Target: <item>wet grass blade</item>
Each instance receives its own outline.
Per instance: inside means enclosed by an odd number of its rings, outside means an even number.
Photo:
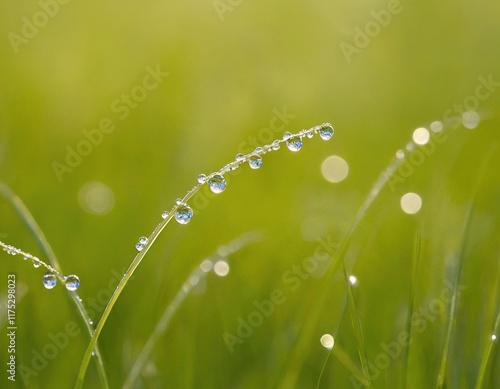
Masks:
[[[52,267],[56,269],[59,273],[63,274],[58,260],[53,250],[40,227],[29,210],[20,198],[4,182],[0,181],[0,194],[8,201],[19,217],[25,224],[35,238],[38,244],[44,253]],[[91,319],[86,310],[81,299],[76,291],[66,291],[75,305],[78,312],[90,338],[93,338],[93,329],[91,325]],[[108,379],[100,351],[96,343],[93,355],[101,383],[104,388],[109,388]]]

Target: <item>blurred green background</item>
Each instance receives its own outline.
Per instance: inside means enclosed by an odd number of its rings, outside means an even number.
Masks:
[[[138,237],[149,234],[160,219],[159,215],[195,184],[198,173],[211,173],[233,159],[236,153],[270,141],[269,125],[278,112],[288,112],[283,130],[273,132],[274,138],[328,121],[336,127],[333,140],[305,139],[303,150],[294,154],[285,149],[265,156],[263,168],[254,172],[244,165],[239,176],[230,178],[227,190],[199,208],[189,226],[169,225],[150,251],[115,306],[99,340],[112,389],[121,387],[132,365],[162,313],[193,268],[220,247],[248,231],[260,230],[263,240],[243,248],[230,258],[230,273],[224,278],[210,274],[200,292],[187,298],[158,344],[136,388],[316,388],[328,353],[318,340],[325,333],[334,333],[337,347],[361,369],[349,314],[342,316],[346,288],[340,268],[329,278],[307,277],[294,292],[283,283],[283,274],[315,253],[318,238],[341,244],[369,190],[396,153],[410,141],[413,129],[455,117],[455,104],[473,104],[484,120],[472,130],[448,121],[445,140],[404,181],[382,191],[357,228],[344,258],[348,272],[357,275],[355,294],[368,360],[373,361],[404,328],[408,312],[415,233],[421,232],[421,254],[417,275],[416,305],[423,308],[440,295],[446,281],[464,286],[457,303],[457,319],[453,327],[446,379],[449,388],[473,388],[499,312],[499,184],[498,129],[500,66],[500,4],[493,2],[453,1],[431,2],[409,1],[272,1],[104,2],[90,4],[75,0],[62,4],[45,1],[0,2],[0,176],[30,208],[57,254],[65,274],[77,274],[81,280],[80,294],[87,307],[121,273],[133,259]],[[20,365],[32,366],[32,360],[70,320],[82,325],[62,286],[46,291],[41,282],[43,271],[2,252],[2,296],[5,292],[8,273],[15,273],[26,294],[17,302],[17,382],[11,383],[2,375],[0,387],[61,388],[73,386],[88,339],[83,330],[34,376],[21,375]],[[398,357],[373,380],[373,388],[400,387],[407,375],[412,389],[435,387],[448,321],[448,304],[411,343],[407,367]],[[267,300],[274,289],[282,290],[287,300],[231,353],[222,339],[225,332],[235,333],[239,317],[246,319],[255,308],[252,302]],[[0,198],[0,239],[43,258],[36,242],[5,200]],[[58,178],[53,163],[67,164],[68,147],[74,149],[107,117],[116,127]],[[335,352],[326,362],[318,387],[350,388],[352,372]],[[348,162],[349,174],[341,183],[329,183],[321,173],[321,163],[333,154]],[[500,387],[500,359],[495,345],[483,388]],[[421,211],[409,216],[401,210],[400,197],[414,191],[424,199]],[[152,90],[140,89],[149,68],[168,73]],[[494,80],[487,98],[476,98],[480,77]],[[100,387],[94,364],[90,365],[85,388]],[[0,361],[8,360],[5,336],[1,337]],[[126,116],[123,95],[135,94]],[[467,208],[473,203],[473,212],[467,225]],[[311,313],[320,310],[320,320]]]

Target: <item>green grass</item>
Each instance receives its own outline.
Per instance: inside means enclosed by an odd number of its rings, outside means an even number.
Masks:
[[[473,101],[482,79],[500,80],[498,5],[447,1],[434,4],[403,2],[403,10],[348,63],[338,45],[353,42],[355,27],[363,28],[387,3],[320,2],[302,4],[242,2],[220,20],[211,2],[126,4],[69,2],[16,54],[6,36],[41,8],[37,2],[0,5],[3,39],[0,43],[0,181],[0,240],[35,255],[65,275],[77,274],[82,282],[77,295],[58,285],[52,291],[42,288],[43,269],[35,269],[19,257],[0,252],[0,300],[6,297],[7,275],[15,272],[18,283],[16,355],[19,366],[15,384],[0,376],[0,387],[100,387],[161,388],[351,388],[354,382],[374,388],[497,388],[500,384],[498,341],[500,321],[500,214],[499,131],[500,93],[495,85],[489,96],[478,100],[481,121],[475,129],[464,128],[449,114],[455,105]],[[283,149],[264,156],[264,165],[256,172],[244,166],[229,176],[225,192],[215,196],[203,186],[187,201],[195,212],[188,226],[170,222],[139,255],[134,247],[140,236],[148,236],[163,212],[196,183],[198,174],[213,172],[242,152],[327,120],[336,127],[331,142],[307,138],[298,154]],[[95,129],[103,118],[110,118],[116,126],[60,183],[53,169],[53,161],[64,162],[68,146],[74,148],[85,138],[81,131]],[[220,277],[208,272],[192,288],[185,283],[199,273],[200,263],[249,232],[259,230],[261,239],[230,252],[228,276]],[[112,108],[113,102],[143,83],[148,68],[158,66],[168,75],[123,120]],[[256,304],[271,300],[275,290],[281,292],[280,304],[231,351],[223,338],[225,333],[237,334],[239,322],[256,316]],[[415,129],[450,116],[445,132],[435,133],[421,160],[411,153],[396,159],[396,150],[405,148]],[[54,335],[64,333],[69,322],[79,329],[45,366],[35,370],[34,357],[55,342]],[[347,178],[336,185],[324,179],[320,165],[331,155],[341,156],[350,166]],[[422,208],[414,216],[402,212],[400,198],[410,191],[422,196]],[[331,351],[320,344],[322,334],[332,334],[336,344]],[[0,343],[0,363],[8,360],[6,335]],[[90,207],[88,187],[104,195]],[[317,261],[318,268],[310,273],[293,273]],[[21,372],[21,366],[34,368],[34,376]],[[409,345],[395,344],[406,335]],[[352,274],[358,279],[352,286],[348,281]],[[100,348],[93,358],[94,342]]]

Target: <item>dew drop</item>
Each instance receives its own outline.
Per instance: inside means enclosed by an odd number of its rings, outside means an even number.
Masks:
[[[198,174],[197,180],[199,184],[201,184],[205,183],[206,179],[206,175],[204,174],[200,174],[199,176]]]
[[[307,133],[307,137],[309,138],[313,138],[314,134],[312,131],[308,131]]]
[[[491,337],[492,342],[493,341],[496,341],[497,337],[494,333]]]
[[[148,243],[148,239],[145,237],[141,237],[138,242],[135,246],[138,251],[142,251],[147,244]]]
[[[187,205],[185,204],[181,204],[177,209],[175,214],[175,218],[178,223],[183,224],[187,224],[192,219],[193,215],[193,210]]]
[[[24,260],[26,261],[28,258],[27,256],[24,256],[23,259]]]
[[[33,260],[33,267],[35,268],[39,268],[40,266],[40,262],[37,260]]]
[[[289,132],[285,132],[283,135],[283,140],[286,141],[293,135]]]
[[[170,212],[168,211],[164,211],[163,213],[162,211],[161,217],[164,219],[166,219],[168,216]]]
[[[257,154],[261,154],[265,152],[264,151],[263,147],[256,147],[255,151],[253,151]]]
[[[180,205],[184,204],[183,200],[181,198],[177,198],[175,202],[176,202],[177,205]]]
[[[261,167],[263,162],[261,157],[258,155],[254,155],[250,156],[248,161],[249,165],[252,169],[257,169]]]
[[[290,137],[286,140],[286,144],[288,148],[288,149],[295,152],[300,150],[302,147],[302,141],[300,137],[301,136],[292,136],[294,137]]]
[[[323,125],[319,131],[319,134],[322,139],[325,140],[329,140],[333,136],[334,132],[333,126],[331,124],[327,123]]]
[[[80,284],[80,282],[79,278],[75,275],[70,275],[66,277],[65,278],[65,285],[68,291],[73,291],[77,290]]]
[[[329,350],[330,350],[333,348],[334,344],[334,339],[332,335],[328,334],[324,334],[320,339],[322,346]]]
[[[280,149],[280,141],[278,140],[274,140],[272,144],[272,148],[275,152],[276,151]]]
[[[239,153],[235,156],[235,160],[238,161],[243,161],[245,160],[245,156],[241,153]]]
[[[44,275],[43,280],[43,285],[46,289],[50,289],[54,288],[57,282],[57,279],[55,275],[51,273],[48,273]]]
[[[208,182],[210,190],[214,193],[218,194],[223,192],[226,188],[227,185],[225,180],[223,176],[219,174],[217,174],[210,178]]]
[[[355,286],[358,282],[357,277],[353,275],[351,275],[347,278],[349,279],[349,283],[353,286]]]

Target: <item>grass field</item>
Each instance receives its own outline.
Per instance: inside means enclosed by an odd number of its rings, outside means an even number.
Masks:
[[[43,0],[0,5],[0,241],[30,253],[67,275],[76,274],[82,283],[76,292],[68,292],[60,282],[50,291],[41,284],[46,270],[0,250],[1,339],[0,360],[4,365],[15,355],[15,382],[6,368],[0,378],[0,388],[447,388],[500,388],[500,238],[500,50],[500,5],[495,3],[410,1],[272,2],[233,0],[182,2],[99,2]],[[176,201],[196,185],[199,174],[210,175],[234,160],[237,153],[245,154],[245,162],[236,170],[223,173],[228,188],[216,195],[205,184],[186,201],[194,213],[186,225],[175,222]],[[299,152],[291,152],[282,140],[280,149],[262,155],[262,167],[251,169],[247,160],[255,149],[329,121],[336,130],[331,140],[304,136]],[[13,278],[16,286],[15,320],[8,310]],[[91,355],[91,335],[98,327],[98,355]],[[152,245],[152,233],[159,222],[165,228]],[[141,236],[150,239],[140,251],[135,247]],[[139,265],[122,280],[134,257]],[[105,310],[115,290],[117,300]]]

